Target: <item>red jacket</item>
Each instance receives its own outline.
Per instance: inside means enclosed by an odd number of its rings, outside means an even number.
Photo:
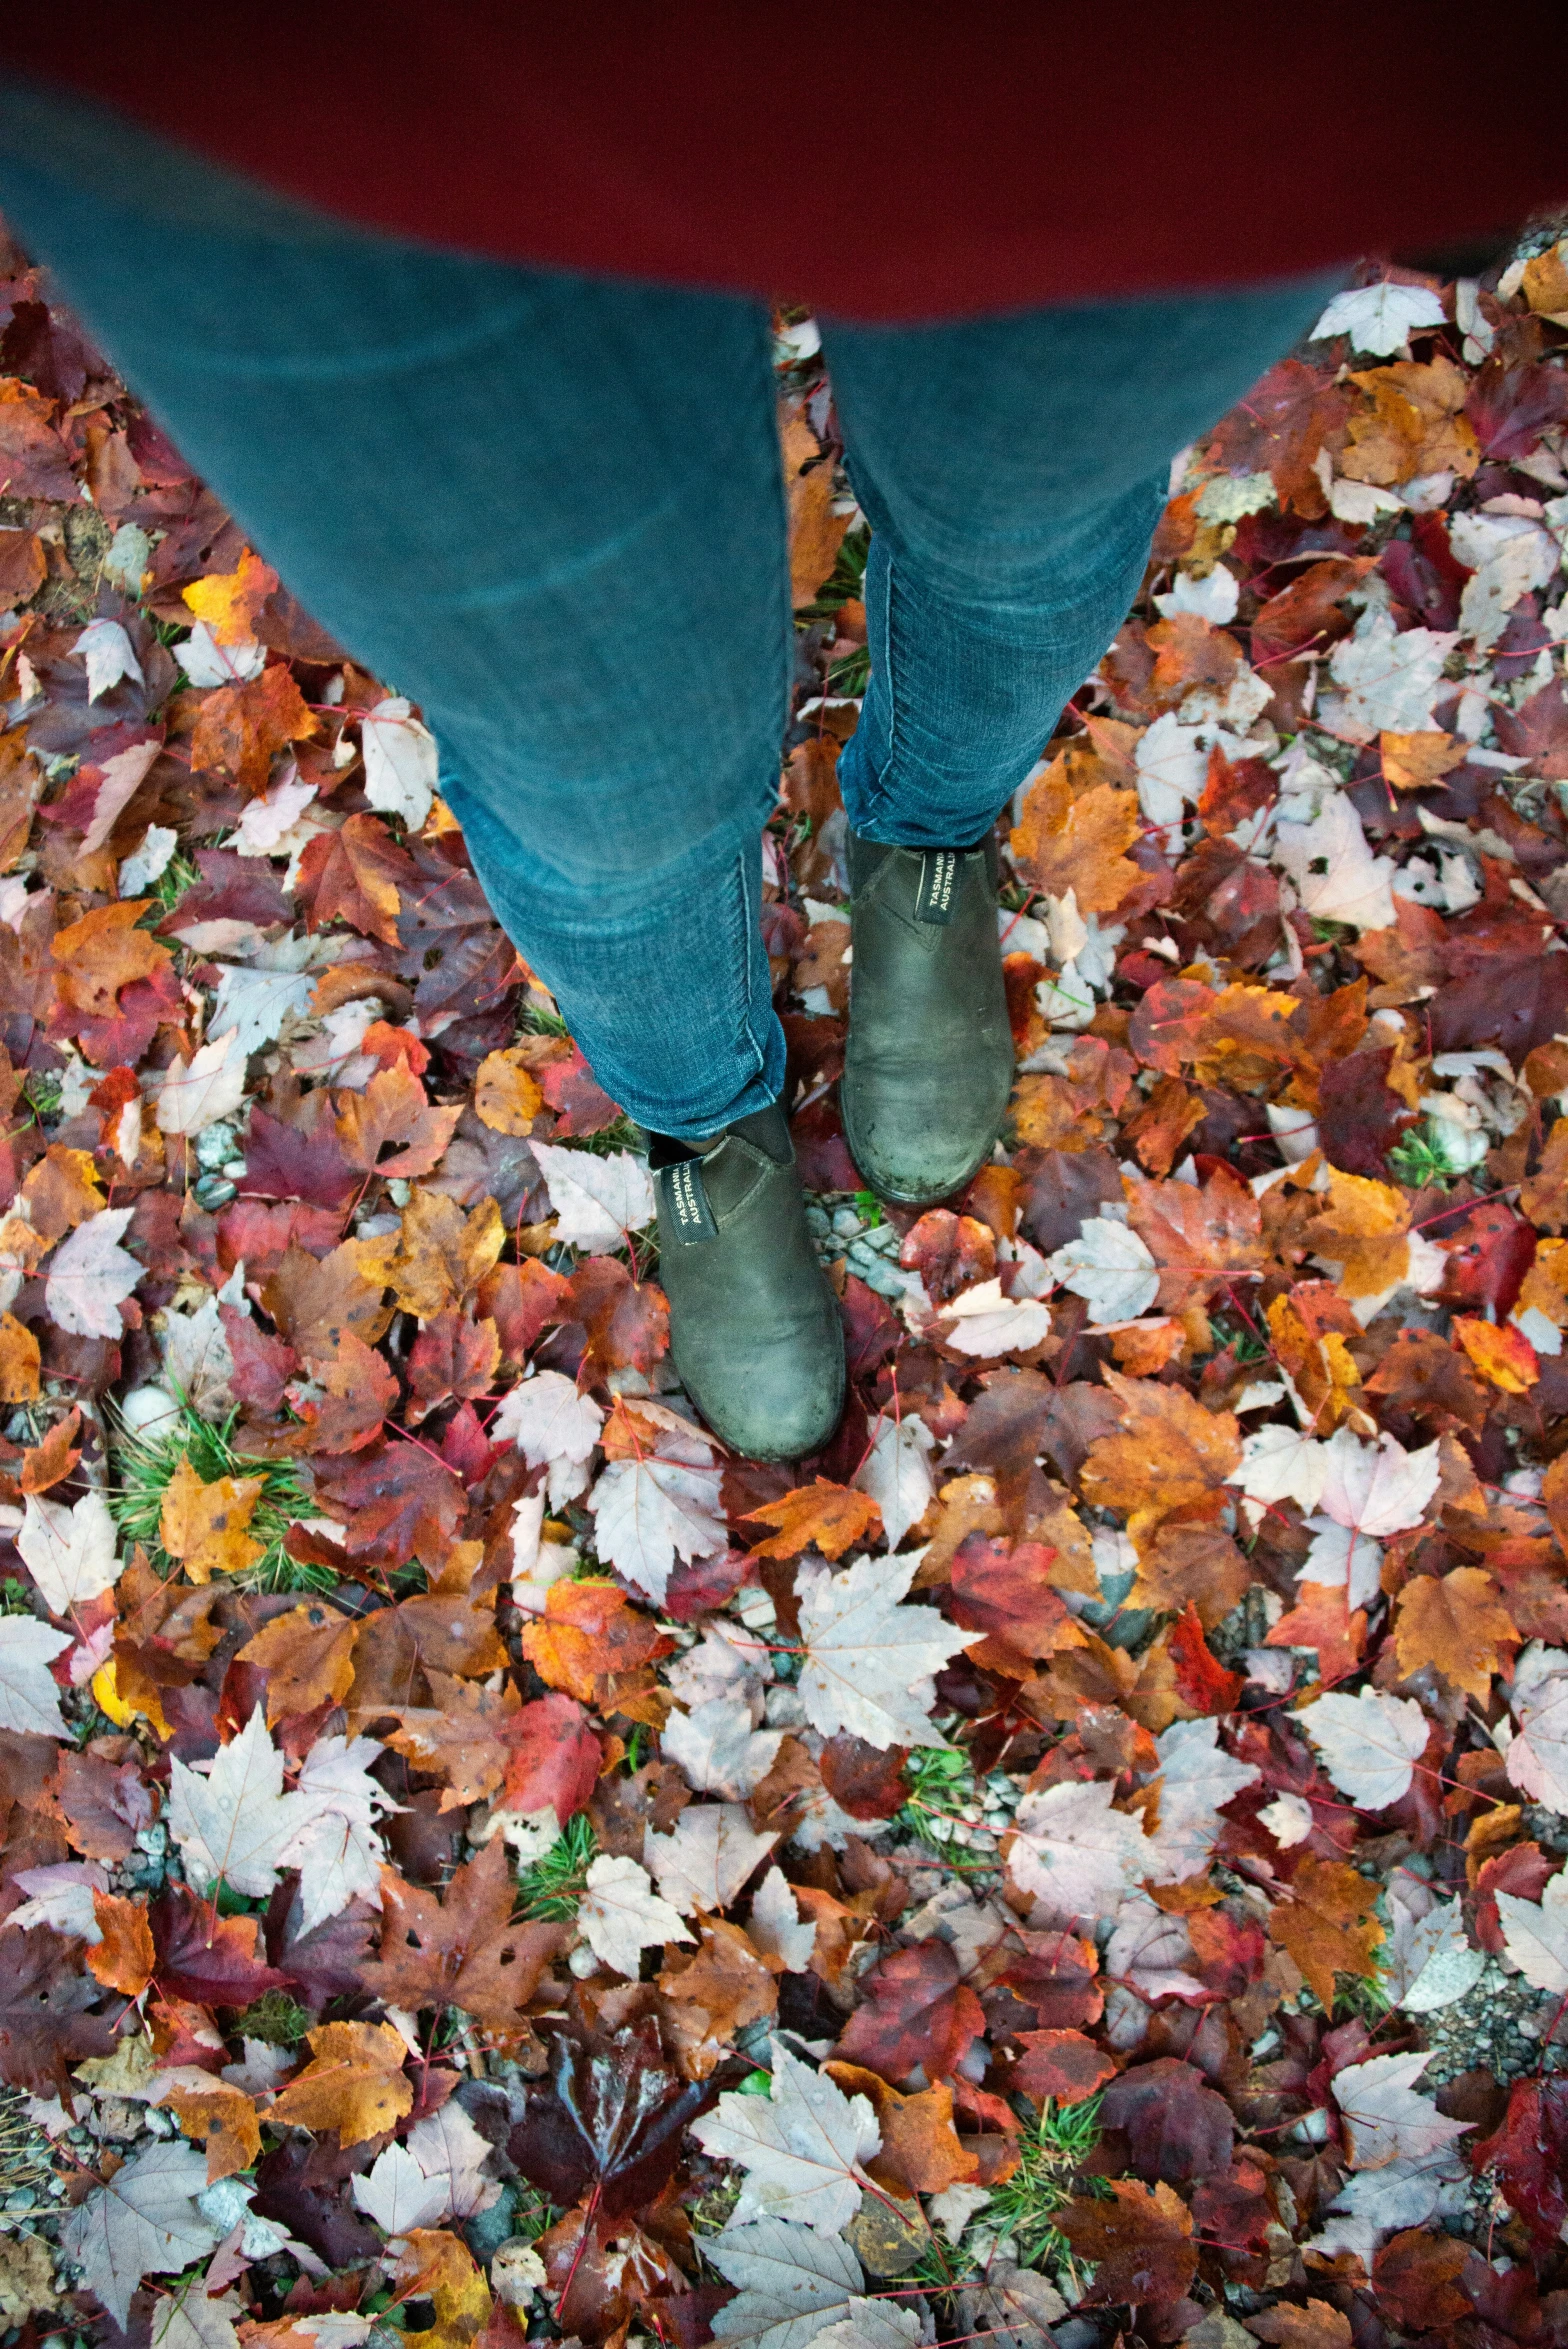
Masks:
[[[1413,257],[1470,238],[1504,240],[1532,210],[1568,197],[1563,117],[1565,18],[1562,8],[1518,0],[1502,15],[1434,0],[1361,0],[1359,7],[1153,0],[1134,8],[944,0],[798,0],[789,9],[742,0],[383,0],[373,9],[282,1],[85,0],[69,8],[14,5],[0,34],[0,60],[88,91],[241,170],[338,214],[416,237],[526,262],[749,291],[872,320],[932,317],[1256,278],[1385,252]]]

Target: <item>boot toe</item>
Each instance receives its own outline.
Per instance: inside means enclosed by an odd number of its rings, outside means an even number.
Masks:
[[[831,1310],[814,1312],[773,1331],[754,1328],[743,1346],[724,1348],[722,1360],[710,1353],[700,1364],[677,1363],[684,1385],[712,1430],[739,1456],[766,1461],[796,1460],[818,1450],[832,1437],[842,1411],[846,1376],[842,1329],[836,1305],[824,1282],[823,1303]]]

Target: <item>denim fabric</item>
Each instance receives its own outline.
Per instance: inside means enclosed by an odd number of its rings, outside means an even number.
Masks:
[[[76,99],[13,84],[0,91],[0,210],[58,279],[116,364],[308,608],[376,673],[420,702],[442,748],[444,786],[496,914],[551,990],[604,1085],[644,1126],[696,1140],[777,1097],[785,1060],[758,929],[761,826],[774,805],[792,637],[766,312],[741,298],[504,266],[340,226],[257,190]],[[1317,279],[1240,293],[1047,311],[956,326],[823,328],[857,493],[875,528],[866,592],[874,681],[841,777],[851,823],[879,840],[943,846],[979,837],[1047,741],[1060,707],[1103,652],[1137,589],[1172,450],[1219,414],[1308,323],[1325,286]]]

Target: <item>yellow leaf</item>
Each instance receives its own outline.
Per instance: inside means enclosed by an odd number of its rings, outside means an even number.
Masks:
[[[475,1081],[474,1104],[479,1120],[493,1130],[511,1137],[527,1137],[543,1105],[543,1094],[533,1074],[523,1065],[516,1050],[491,1052],[481,1064]]]
[[[184,588],[182,597],[196,621],[205,623],[217,644],[230,645],[255,639],[261,607],[279,586],[278,574],[247,548],[234,572],[209,575]]]
[[[160,1516],[160,1540],[170,1555],[180,1560],[190,1581],[203,1585],[217,1572],[236,1574],[252,1566],[264,1553],[265,1545],[245,1532],[263,1487],[262,1478],[235,1479],[226,1475],[206,1484],[195,1472],[185,1454],[165,1490]]]
[[[314,2130],[336,2128],[344,2148],[388,2131],[413,2105],[413,2087],[402,2069],[407,2050],[400,2034],[391,2024],[327,2023],[306,2035],[313,2057],[303,2072],[282,2090],[272,2108],[271,2118]]]

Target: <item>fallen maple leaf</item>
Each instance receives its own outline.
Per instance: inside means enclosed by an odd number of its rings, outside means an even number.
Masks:
[[[752,1557],[790,1558],[811,1547],[835,1562],[847,1548],[880,1530],[881,1512],[877,1502],[869,1493],[851,1490],[819,1477],[812,1486],[796,1488],[749,1514],[747,1520],[777,1529],[751,1551]]]
[[[1322,1755],[1332,1781],[1360,1807],[1380,1811],[1400,1799],[1411,1786],[1415,1764],[1427,1744],[1428,1726],[1420,1706],[1412,1700],[1395,1698],[1381,1690],[1362,1688],[1354,1697],[1333,1692],[1320,1697],[1301,1716],[1301,1726]]]
[[[866,2282],[859,2260],[844,2238],[776,2216],[762,2216],[741,2227],[727,2228],[713,2239],[711,2257],[718,2270],[738,2291],[713,2317],[713,2338],[741,2349],[803,2349],[826,2328],[848,2315]]]
[[[1484,1703],[1489,1697],[1492,1675],[1504,1669],[1517,1645],[1518,1633],[1496,1583],[1481,1569],[1461,1567],[1441,1577],[1424,1575],[1411,1578],[1399,1595],[1395,1628],[1395,1650],[1402,1673],[1408,1676],[1428,1666]]]
[[[1376,2170],[1398,2158],[1426,2158],[1468,2131],[1472,2124],[1443,2117],[1430,2098],[1415,2093],[1414,2085],[1431,2061],[1430,2053],[1379,2056],[1334,2074],[1332,2091],[1345,2121],[1349,2159],[1354,2168]]]
[[[117,1531],[102,1494],[92,1490],[72,1505],[26,1495],[16,1547],[51,1612],[61,1617],[102,1595],[117,1583],[123,1567],[117,1553]]]
[[[415,2093],[403,2069],[408,2050],[400,2034],[391,2024],[327,2023],[306,2035],[312,2058],[301,2073],[281,2090],[271,2110],[276,2120],[314,2129],[336,2129],[345,2147],[385,2133],[412,2108]]]
[[[53,1630],[49,1626],[23,1617],[11,1621],[0,1649],[0,1728],[63,1739],[68,1728],[60,1711],[58,1686],[48,1668],[51,1662],[74,1643],[74,1632]]]
[[[641,1949],[665,1943],[691,1941],[678,1909],[654,1892],[647,1870],[629,1857],[600,1854],[591,1862],[585,1880],[585,1892],[578,1911],[577,1924],[593,1952],[614,1971],[636,1980],[639,1974]]]
[[[932,1743],[934,1691],[930,1676],[975,1640],[975,1633],[951,1629],[930,1609],[900,1606],[914,1579],[916,1560],[909,1558],[863,1559],[833,1575],[823,1573],[806,1588],[799,1603],[804,1658],[798,1686],[808,1722],[824,1737],[844,1730],[879,1748]]]
[[[760,1862],[778,1841],[777,1833],[755,1834],[746,1810],[739,1804],[693,1805],[683,1811],[668,1835],[647,1833],[643,1855],[658,1881],[661,1893],[681,1914],[718,1914],[730,1905]]]
[[[85,2283],[123,2331],[128,2325],[132,2297],[145,2275],[180,2269],[210,2252],[220,2232],[196,2207],[195,2198],[207,2186],[206,2162],[188,2146],[176,2141],[158,2143],[124,2163],[107,2184],[92,2190],[66,2220],[61,2231],[62,2247],[81,2265]]]
[[[1082,2298],[1095,2305],[1126,2303],[1134,2306],[1180,2300],[1197,2267],[1197,2254],[1191,2214],[1169,2184],[1161,2182],[1149,2188],[1130,2180],[1111,2180],[1105,2200],[1069,2202],[1053,2220],[1068,2240],[1076,2259],[1095,2265],[1095,2282]]]
[[[208,1582],[214,1573],[240,1574],[257,1562],[266,1546],[246,1532],[265,1482],[261,1477],[238,1479],[225,1475],[206,1483],[199,1477],[185,1453],[164,1491],[159,1520],[159,1539],[170,1556],[180,1560],[190,1581],[199,1585]]]
[[[1268,1921],[1269,1935],[1292,1957],[1327,2013],[1333,2012],[1336,1972],[1370,1980],[1376,1971],[1376,1952],[1386,1936],[1373,1914],[1378,1889],[1349,1865],[1307,1857],[1290,1881],[1287,1896],[1274,1902]]]
[[[825,2235],[839,2234],[860,2204],[864,2162],[880,2150],[881,2141],[870,2102],[863,2097],[846,2098],[831,2079],[807,2066],[775,2040],[772,2057],[772,2082],[769,2099],[723,2094],[715,2111],[692,2122],[692,2133],[712,2159],[734,2162],[747,2172],[732,2218],[736,2225],[789,2213]]]
[[[118,1339],[122,1329],[121,1305],[144,1277],[145,1268],[119,1243],[132,1218],[134,1209],[106,1209],[85,1221],[62,1242],[50,1260],[45,1281],[45,1302],[49,1315],[61,1330],[80,1336]]]
[[[242,1730],[199,1771],[174,1758],[170,1765],[169,1827],[193,1883],[205,1892],[225,1883],[237,1892],[254,1896],[270,1892],[276,1882],[283,1854],[307,1814],[300,1796],[283,1792],[283,1757],[271,1743],[259,1704]]]
[[[565,1928],[555,1923],[511,1923],[512,1889],[503,1842],[497,1837],[455,1872],[441,1899],[384,1868],[381,1874],[383,1921],[377,1960],[361,1969],[360,1980],[374,1995],[409,2009],[455,2005],[496,2030],[514,2029],[545,1968],[567,1937]]]

